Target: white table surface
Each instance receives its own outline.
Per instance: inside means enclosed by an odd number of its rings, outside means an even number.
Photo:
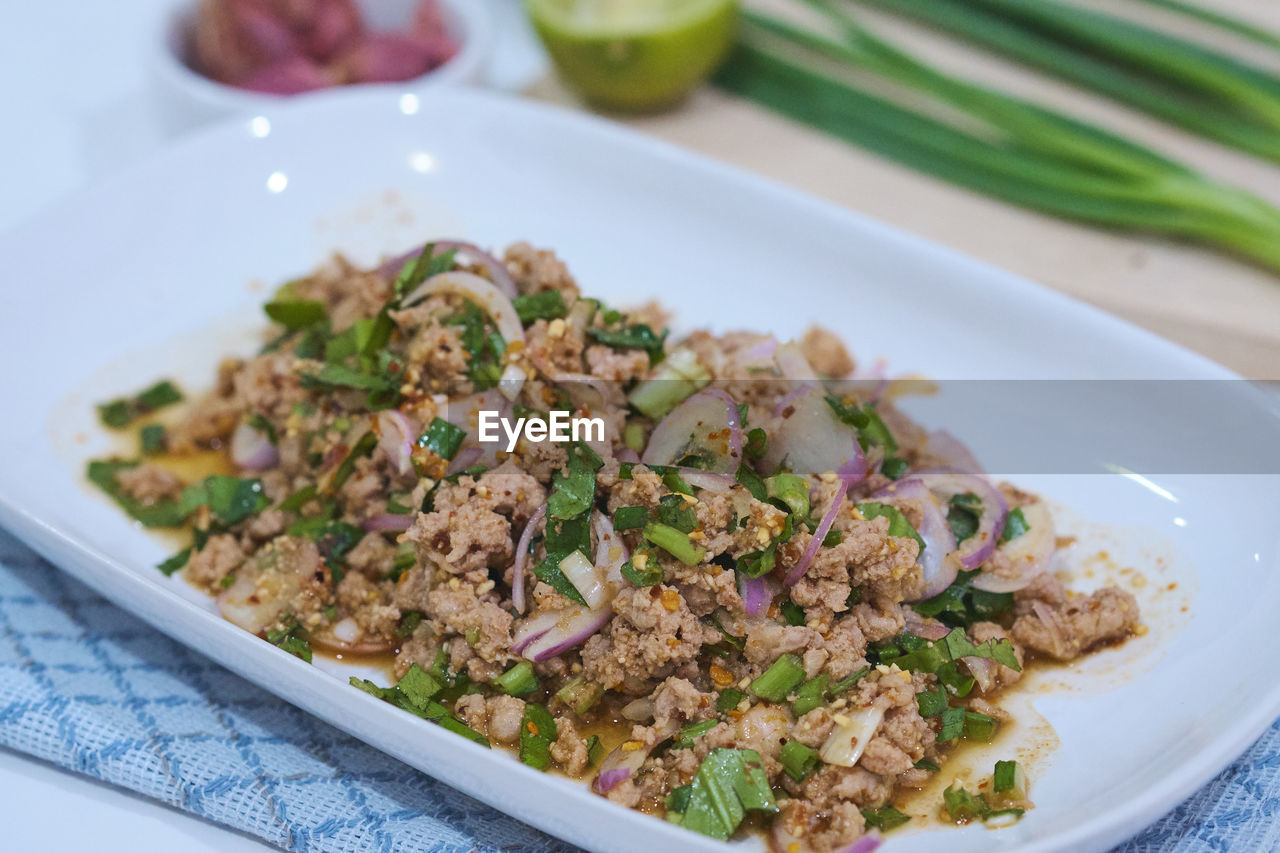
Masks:
[[[153,110],[144,61],[146,47],[162,13],[175,0],[0,0],[0,113],[6,117],[0,132],[0,230],[7,229],[72,191],[151,152],[165,143]],[[97,853],[250,853],[275,849],[261,841],[131,793],[0,748],[0,849],[18,851],[93,851]],[[542,60],[525,31],[514,0],[488,0],[494,8],[499,49],[490,75],[505,88],[517,88],[542,73]]]

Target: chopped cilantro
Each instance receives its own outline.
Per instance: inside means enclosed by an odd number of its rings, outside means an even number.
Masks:
[[[119,429],[127,426],[136,419],[182,400],[184,396],[175,384],[168,380],[163,380],[149,387],[130,398],[120,398],[98,406],[98,410],[101,421],[108,427]]]
[[[525,764],[539,770],[545,770],[551,765],[550,747],[557,737],[557,727],[554,719],[545,706],[528,701],[525,706],[520,732],[519,758]]]
[[[617,507],[613,515],[613,523],[615,531],[622,531],[636,529],[643,527],[647,519],[647,510],[640,506]]]
[[[909,538],[917,542],[921,555],[925,550],[926,546],[924,541],[919,534],[897,507],[879,502],[872,501],[860,503],[856,506],[865,518],[884,517],[889,519],[889,534],[896,537]]]
[[[723,712],[736,709],[747,696],[745,692],[736,688],[731,687],[725,689],[719,693],[716,703],[716,707],[718,711]]]
[[[150,424],[141,428],[139,435],[140,453],[144,456],[152,456],[164,451],[166,443],[166,431],[164,426],[159,424]]]
[[[204,505],[223,525],[232,526],[269,507],[270,501],[263,491],[261,480],[218,475],[211,475],[199,483],[187,487],[182,493],[180,505],[184,513],[188,515]]]
[[[891,806],[887,805],[876,809],[861,809],[866,825],[883,832],[888,831],[910,822],[911,817]]]
[[[1008,515],[1000,539],[1002,544],[1017,538],[1026,533],[1031,528],[1021,507],[1015,507]]]
[[[516,311],[521,323],[527,325],[538,319],[551,319],[563,317],[567,311],[561,292],[557,290],[547,290],[536,293],[519,296],[512,300],[512,304]]]
[[[683,827],[725,841],[740,825],[748,810],[776,814],[777,808],[760,755],[755,750],[718,748],[709,753],[702,762],[686,795],[674,796],[669,806]]]
[[[416,443],[418,447],[427,449],[438,455],[441,459],[452,460],[466,437],[466,431],[436,416],[432,421],[425,432],[418,438]]]
[[[596,486],[596,473],[603,464],[601,458],[588,446],[579,442],[571,446],[568,453],[569,459],[566,468],[553,474],[551,492],[548,498],[548,516],[553,519],[571,519],[586,513],[594,503]]]
[[[947,517],[948,523],[959,544],[975,535],[980,525],[980,518],[982,511],[982,502],[976,495],[967,493],[953,495],[949,501]]]
[[[137,467],[138,462],[114,460],[110,461],[91,461],[87,467],[87,478],[115,501],[126,513],[146,527],[178,527],[184,522],[188,514],[177,501],[163,500],[152,502],[143,502],[127,494],[120,485],[116,477],[120,471]]]

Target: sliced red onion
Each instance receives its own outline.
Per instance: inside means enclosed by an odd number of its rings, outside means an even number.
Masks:
[[[1016,591],[1023,588],[1049,569],[1057,549],[1056,530],[1051,513],[1042,501],[1022,507],[1023,513],[1028,525],[1027,531],[1020,536],[999,546],[998,553],[1003,568],[1011,569],[1013,573],[997,573],[989,563],[987,569],[973,580],[973,586],[989,592],[1004,593]]]
[[[691,452],[705,451],[709,454],[707,471],[720,474],[731,474],[737,471],[742,456],[743,436],[737,403],[724,390],[708,389],[690,396],[663,418],[655,428],[641,458],[646,465],[673,465]]]
[[[371,33],[354,43],[335,63],[345,78],[353,83],[390,83],[406,81],[422,75],[430,69],[433,57],[428,48],[418,39],[397,33]]]
[[[613,616],[611,605],[607,604],[596,611],[579,607],[556,612],[560,617],[550,629],[532,640],[521,652],[525,658],[537,662],[545,661],[580,645],[600,630]]]
[[[771,336],[765,336],[757,343],[739,351],[732,356],[732,364],[748,374],[766,371],[772,371],[776,366],[774,356],[778,346],[777,340]]]
[[[799,382],[814,383],[818,382],[819,378],[798,345],[793,342],[788,342],[777,347],[774,355],[774,359],[780,373],[786,379]]]
[[[954,582],[960,567],[958,559],[952,555],[956,548],[956,540],[936,498],[921,478],[909,477],[895,482],[876,493],[872,499],[899,498],[919,501],[922,511],[922,519],[917,531],[926,546],[918,558],[922,571],[924,586],[920,599],[928,598],[940,593]]]
[[[982,474],[983,470],[971,451],[950,432],[941,429],[930,432],[926,437],[926,446],[928,451],[946,466],[960,472],[972,474]]]
[[[735,477],[725,474],[718,474],[696,468],[680,467],[678,472],[682,479],[691,486],[718,494],[728,493],[736,483]]]
[[[905,630],[917,637],[932,641],[940,640],[951,631],[947,626],[935,619],[923,617],[910,608],[902,608],[905,622]]]
[[[766,614],[773,600],[773,596],[770,591],[764,577],[751,578],[739,573],[738,587],[745,612],[752,616],[762,616]]]
[[[517,544],[512,570],[512,602],[517,612],[523,614],[525,610],[525,568],[529,558],[529,553],[533,538],[539,527],[546,521],[547,505],[544,501],[532,515],[526,525]],[[513,651],[518,653],[519,649],[513,647]]]
[[[968,656],[960,658],[972,675],[980,690],[984,694],[989,693],[998,685],[996,668],[999,664],[991,660],[974,656]]]
[[[883,844],[883,840],[875,829],[871,831],[837,853],[873,853]]]
[[[595,557],[596,566],[602,568],[607,582],[614,585],[610,598],[610,603],[623,584],[622,568],[630,555],[623,539],[616,533],[609,515],[595,510],[592,516],[592,525],[597,537],[597,545]]]
[[[956,553],[962,568],[969,570],[979,567],[989,559],[997,546],[1009,511],[1007,503],[998,489],[982,476],[939,468],[922,471],[916,474],[938,498],[939,502],[945,504],[955,495],[972,493],[981,501],[983,508],[977,532],[958,547]]]
[[[367,532],[379,532],[402,531],[407,530],[413,521],[413,514],[395,514],[385,513],[372,516],[361,523],[361,527]]]
[[[479,462],[485,454],[481,446],[474,445],[460,449],[451,461],[446,471],[446,476],[451,476],[466,470]]]
[[[433,295],[447,293],[464,296],[490,315],[507,345],[525,342],[523,327],[517,313],[510,300],[500,287],[477,275],[465,272],[453,271],[439,274],[431,277],[402,300],[402,305],[406,308]],[[518,395],[526,378],[525,370],[514,364],[507,364],[497,386],[507,400],[514,400]]]
[[[230,443],[230,454],[232,462],[239,468],[247,470],[262,470],[274,467],[279,461],[279,452],[268,436],[246,423],[241,423],[233,432]]]
[[[866,459],[853,428],[839,419],[824,398],[820,388],[809,387],[787,395],[780,402],[775,420],[766,428],[770,435],[766,453],[760,462],[762,473],[771,474],[784,467],[796,474],[809,475],[835,471],[841,476],[861,479],[866,474]]]
[[[592,789],[599,794],[607,793],[627,779],[642,766],[652,749],[640,748],[626,749],[624,744],[611,751],[601,763],[601,767],[592,784]]]
[[[625,545],[614,529],[611,521],[604,513],[594,512],[592,518],[592,525],[597,537],[596,568],[603,572],[602,594],[596,607],[569,606],[558,610],[543,612],[523,621],[516,629],[512,651],[536,662],[541,662],[581,644],[603,627],[613,616],[612,603],[624,582],[621,570],[628,556]],[[523,564],[518,571],[513,567],[513,604],[523,611]],[[528,543],[522,535],[522,545],[518,545],[521,554],[527,555]],[[516,602],[517,583],[520,601]]]
[[[608,591],[601,575],[596,566],[579,551],[574,550],[559,562],[559,568],[566,578],[581,595],[587,606],[593,610],[599,608],[604,601]]]
[[[457,240],[447,239],[433,241],[434,253],[452,250],[470,257],[473,262],[483,267],[497,287],[509,298],[514,298],[518,293],[516,284],[505,264],[501,260],[472,243]],[[398,277],[405,264],[420,256],[426,245],[384,263],[379,269],[379,273],[385,278],[392,280]]]
[[[621,447],[614,455],[619,462],[636,464],[640,462],[639,454],[633,449],[629,447]]]
[[[848,491],[852,483],[850,479],[841,478],[830,505],[810,539],[801,557],[793,567],[784,580],[784,585],[788,587],[794,586],[804,576],[816,555],[818,550],[834,523],[839,511],[843,505]]]
[[[400,475],[408,475],[412,470],[412,458],[413,442],[416,436],[414,428],[406,416],[397,410],[391,409],[375,413],[374,420],[375,430],[379,438],[379,447]]]

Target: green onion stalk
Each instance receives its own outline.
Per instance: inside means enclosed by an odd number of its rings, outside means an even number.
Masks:
[[[1237,188],[1214,182],[1185,166],[1105,130],[941,72],[874,35],[830,0],[805,0],[828,16],[840,33],[835,38],[755,12],[743,12],[743,30],[732,55],[716,77],[719,86],[780,113],[904,165],[989,196],[1057,216],[1100,226],[1174,236],[1227,251],[1280,273],[1280,210]],[[867,74],[905,89],[913,105],[925,95],[931,103],[916,109],[866,91],[861,81]]]
[[[1114,15],[1050,0],[851,0],[858,3],[905,16],[1138,109],[1204,137],[1280,163],[1280,76],[1192,42]],[[1163,7],[1272,47],[1280,47],[1280,36],[1238,20],[1177,0],[1134,0],[1141,3]]]

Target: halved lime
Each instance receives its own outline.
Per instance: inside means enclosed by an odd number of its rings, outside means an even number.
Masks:
[[[528,13],[563,79],[591,103],[610,109],[635,111],[656,109],[674,103],[713,71],[727,52],[733,38],[737,5],[735,0],[525,0]]]

